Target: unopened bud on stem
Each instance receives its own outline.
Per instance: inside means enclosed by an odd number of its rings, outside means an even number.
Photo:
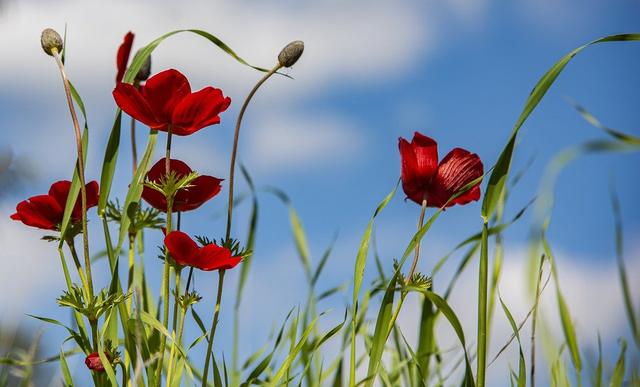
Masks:
[[[136,80],[140,81],[144,81],[150,76],[151,68],[151,56],[148,56],[144,63],[142,65],[135,78]],[[136,55],[136,56],[140,53],[140,49]]]
[[[54,54],[54,50],[59,53],[63,50],[63,41],[60,35],[54,30],[50,28],[46,28],[48,29],[43,30],[41,36],[41,45],[43,49],[48,55],[53,56]]]
[[[304,43],[299,40],[290,43],[284,47],[278,56],[278,60],[280,64],[284,67],[290,67],[294,65],[298,60],[302,54],[304,50]]]

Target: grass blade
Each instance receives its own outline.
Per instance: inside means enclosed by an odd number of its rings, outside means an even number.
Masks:
[[[492,216],[496,208],[499,198],[502,196],[508,176],[511,164],[512,156],[515,146],[517,136],[521,127],[539,103],[560,74],[574,56],[586,48],[593,45],[606,42],[633,41],[640,41],[640,34],[620,34],[607,36],[593,41],[577,48],[565,55],[557,62],[539,79],[525,103],[524,107],[513,128],[511,134],[496,163],[493,171],[489,179],[482,205],[482,216],[487,220]]]

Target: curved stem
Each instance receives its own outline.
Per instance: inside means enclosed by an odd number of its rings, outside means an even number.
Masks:
[[[233,207],[233,192],[234,184],[235,166],[238,146],[240,129],[242,120],[247,107],[252,98],[262,84],[282,67],[282,65],[278,64],[263,76],[253,88],[246,98],[240,110],[236,123],[232,150],[230,162],[229,177],[229,183],[228,206],[225,240],[230,239]]]
[[[91,271],[91,265],[89,253],[89,248],[87,224],[87,196],[85,182],[84,159],[82,145],[82,138],[79,124],[73,103],[69,81],[65,71],[64,65],[56,48],[53,48],[52,52],[58,66],[62,78],[67,101],[75,132],[76,145],[77,151],[77,158],[78,174],[80,185],[81,198],[83,247],[86,275],[90,299],[93,299],[93,287]]]
[[[217,293],[215,309],[209,339],[208,345],[206,353],[206,357],[202,380],[203,380],[202,386],[205,387],[207,386],[207,381],[209,368],[209,364],[212,352],[213,344],[214,339],[219,317],[220,307],[224,280],[225,270],[219,270],[219,276]]]

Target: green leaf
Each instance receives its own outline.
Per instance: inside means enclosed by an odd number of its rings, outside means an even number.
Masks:
[[[65,386],[69,387],[69,386],[74,386],[72,377],[68,366],[63,348],[61,348],[59,356],[62,373]]]
[[[357,252],[354,273],[354,283],[352,300],[351,321],[352,330],[351,331],[351,343],[349,381],[349,385],[353,386],[355,382],[356,360],[356,332],[358,317],[358,300],[364,274],[371,236],[375,219],[379,213],[383,210],[393,197],[397,189],[399,180],[392,190],[382,201],[377,207],[366,228]]]
[[[611,379],[610,386],[613,387],[621,387],[623,384],[625,369],[625,355],[627,344],[624,339],[620,339],[620,347],[621,345],[620,353],[613,372]]]
[[[511,164],[512,156],[516,142],[517,136],[521,127],[536,107],[560,74],[573,57],[586,48],[592,45],[605,42],[628,41],[635,41],[640,40],[640,34],[621,34],[617,35],[612,35],[601,38],[579,47],[568,53],[552,66],[539,80],[526,100],[524,107],[513,128],[511,134],[496,163],[492,174],[489,179],[482,205],[482,216],[487,220],[492,216],[495,210],[499,199],[503,193]]]
[[[624,259],[624,247],[622,221],[622,213],[619,199],[612,183],[611,188],[611,199],[614,218],[616,255],[621,288],[623,294],[623,298],[628,321],[636,346],[640,349],[640,326],[636,318],[636,313],[634,308],[632,294],[629,285]]]
[[[508,308],[499,294],[498,293],[498,297],[501,304],[504,312],[508,320],[514,334],[517,340],[519,349],[519,368],[517,380],[517,387],[526,387],[526,366],[522,346],[520,339],[519,330],[517,325],[511,313]]]

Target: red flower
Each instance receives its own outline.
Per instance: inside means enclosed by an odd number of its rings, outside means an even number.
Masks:
[[[98,353],[96,352],[92,352],[94,353],[91,353],[86,357],[85,362],[86,366],[90,369],[97,372],[104,372],[105,370],[104,365],[103,365]],[[105,353],[105,356],[110,360],[109,354]]]
[[[47,195],[40,195],[32,197],[19,203],[16,208],[16,213],[11,215],[11,219],[20,221],[29,226],[50,230],[59,230],[63,217],[67,199],[71,185],[70,181],[63,180],[52,184]],[[87,208],[90,208],[98,204],[98,194],[99,190],[97,181],[92,181],[86,185],[87,197]],[[82,213],[80,193],[72,211],[71,218],[73,222],[80,222]]]
[[[205,271],[220,270],[226,270],[235,267],[242,259],[241,257],[233,256],[229,248],[221,247],[213,243],[200,247],[185,233],[180,231],[172,231],[165,237],[164,242],[172,258],[181,266],[191,266]]]
[[[203,128],[220,122],[219,114],[227,109],[231,101],[229,97],[224,97],[221,90],[211,87],[206,87],[199,91],[192,93],[190,85],[186,77],[177,70],[171,69],[157,74],[147,80],[144,88],[140,91],[130,84],[118,83],[113,92],[114,99],[119,107],[133,118],[156,130],[167,131],[170,124],[173,134],[181,136],[189,135]]]
[[[182,212],[196,209],[219,193],[221,189],[220,183],[224,180],[205,175],[200,175],[193,180],[188,187],[178,190],[174,198],[173,207],[173,211],[177,211]],[[164,194],[150,187],[144,186],[142,194],[142,198],[153,207],[163,212],[167,212],[167,203]],[[166,168],[165,163],[165,158],[163,158],[152,167],[147,174],[147,180],[158,183],[165,177]],[[185,176],[192,172],[191,168],[184,162],[176,159],[170,159],[170,170],[174,172],[178,178]]]
[[[456,193],[467,184],[483,175],[483,164],[477,155],[461,148],[455,148],[444,157],[438,165],[437,143],[432,139],[416,131],[411,143],[403,138],[399,138],[399,147],[401,158],[401,176],[403,189],[408,198],[419,204],[426,198],[429,207],[442,207]],[[458,204],[462,205],[473,201],[477,201],[480,197],[479,182],[463,194],[452,200],[445,207],[449,207]]]
[[[125,36],[123,42],[118,49],[116,63],[117,61],[117,69],[116,82],[121,82],[127,69],[127,65],[131,50],[134,38],[134,34],[129,31]]]

